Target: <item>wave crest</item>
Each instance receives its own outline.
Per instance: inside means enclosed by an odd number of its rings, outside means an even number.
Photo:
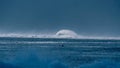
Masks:
[[[0,37],[10,37],[23,38],[67,38],[72,39],[70,38],[75,39],[113,39],[120,40],[120,37],[98,37],[90,36],[86,36],[76,35],[76,37],[70,37],[66,36],[66,35],[61,37],[61,36],[56,35],[52,34],[26,34],[14,33],[11,33],[7,34],[0,34]]]

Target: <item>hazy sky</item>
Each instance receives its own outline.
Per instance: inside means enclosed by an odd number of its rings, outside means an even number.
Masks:
[[[105,36],[120,36],[120,0],[0,0],[0,33],[13,33],[17,32],[26,33],[53,33],[61,29],[70,29],[75,31],[80,34],[84,35],[88,35]]]

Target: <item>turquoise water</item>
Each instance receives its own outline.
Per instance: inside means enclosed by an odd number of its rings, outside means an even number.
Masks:
[[[80,39],[66,39],[48,38],[15,38],[5,37],[1,37],[0,40],[0,68],[120,68],[120,40],[104,40]]]

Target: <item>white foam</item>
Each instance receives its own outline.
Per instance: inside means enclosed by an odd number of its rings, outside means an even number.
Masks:
[[[77,33],[73,32],[75,31],[69,30],[64,29],[59,31],[56,33],[57,38],[58,37],[65,38],[76,38],[77,37]]]
[[[0,34],[0,37],[15,37],[28,38],[48,38],[52,36],[53,35],[49,35],[41,34],[40,35],[34,34],[27,34],[15,33],[11,33],[7,34]]]
[[[112,40],[120,40],[120,37],[104,37],[104,36],[99,36],[98,38],[97,36],[83,36],[83,37],[81,37],[81,39],[104,39],[105,40],[106,39],[107,40],[107,39],[112,39]],[[80,38],[80,37],[79,38]]]
[[[77,35],[74,37],[70,37],[66,35],[62,36],[62,37],[57,35],[51,34],[38,34],[40,35],[36,34],[28,34],[14,33],[11,33],[7,34],[0,34],[0,37],[12,37],[25,38],[62,38],[75,39],[111,39],[120,40],[120,37],[99,37],[89,36],[85,36]]]

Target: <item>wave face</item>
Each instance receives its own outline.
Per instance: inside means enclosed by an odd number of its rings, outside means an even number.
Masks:
[[[27,38],[9,37],[1,37],[0,40],[0,68],[120,68],[120,40],[112,40],[88,39],[74,39],[56,38]]]

